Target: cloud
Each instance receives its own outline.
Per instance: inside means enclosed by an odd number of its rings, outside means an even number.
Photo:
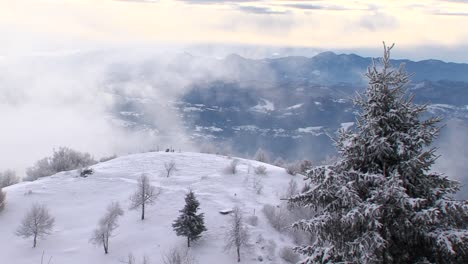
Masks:
[[[247,32],[269,37],[274,36],[287,36],[298,24],[293,15],[289,13],[285,13],[280,16],[246,16],[239,18],[238,16],[226,18],[221,24],[215,27],[224,31],[235,32],[240,32],[245,33]]]
[[[432,13],[433,15],[444,16],[468,16],[468,12],[443,12],[437,11]]]
[[[169,72],[154,74],[153,69],[167,68],[168,63],[154,58],[158,65],[148,64],[148,57],[158,57],[152,53],[134,55],[131,50],[79,52],[72,54],[53,54],[30,56],[7,56],[0,59],[0,120],[8,125],[8,129],[2,129],[0,140],[0,171],[7,168],[15,169],[22,174],[25,168],[32,165],[35,161],[50,154],[53,148],[64,146],[91,153],[97,158],[113,154],[123,154],[153,150],[158,144],[161,148],[171,146],[188,150],[196,149],[186,132],[181,115],[170,104],[193,80],[191,75],[183,76]],[[140,120],[131,119],[133,114],[143,116]]]
[[[344,6],[330,5],[309,4],[303,3],[298,3],[296,4],[285,4],[281,6],[288,7],[297,9],[310,10],[325,10],[338,11],[355,10]]]
[[[464,3],[468,3],[468,0],[443,0],[441,1],[449,2]]]
[[[276,15],[287,14],[291,12],[285,11],[280,11],[274,10],[270,8],[265,7],[249,6],[239,6],[238,9],[244,12],[248,13],[257,14],[261,14]]]
[[[184,2],[188,4],[233,4],[240,3],[253,2],[257,2],[261,0],[178,0],[176,1]]]
[[[113,1],[123,2],[138,3],[157,3],[160,1],[158,0],[115,0]]]
[[[396,17],[387,14],[382,12],[373,12],[373,14],[369,15],[362,16],[358,23],[360,27],[364,28],[370,31],[374,31],[386,29],[394,29],[398,27],[399,23]]]

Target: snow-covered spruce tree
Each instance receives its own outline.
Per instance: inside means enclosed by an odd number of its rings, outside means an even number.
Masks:
[[[23,219],[15,234],[22,237],[26,238],[33,237],[33,248],[36,247],[37,242],[37,238],[41,238],[45,236],[50,234],[53,228],[55,220],[50,214],[48,208],[44,205],[35,203],[28,212]]]
[[[204,213],[197,214],[199,207],[199,203],[192,191],[191,191],[186,195],[185,200],[186,204],[182,210],[180,210],[181,214],[174,222],[172,225],[174,230],[176,231],[177,236],[183,236],[187,237],[187,246],[190,247],[190,242],[198,239],[201,235],[201,233],[207,230],[204,224]]]
[[[104,253],[108,255],[109,245],[109,239],[112,235],[113,231],[118,227],[118,218],[124,214],[124,213],[118,202],[113,202],[107,207],[107,211],[103,218],[100,219],[98,227],[94,231],[92,237],[90,238],[90,242],[97,245],[103,245]]]
[[[307,176],[312,186],[310,190],[290,198],[290,203],[319,209],[315,217],[296,222],[293,227],[316,234],[317,239],[310,245],[297,247],[296,251],[308,257],[301,263],[468,263],[468,206],[466,201],[455,201],[449,196],[458,190],[459,183],[429,170],[436,159],[434,148],[429,147],[439,131],[437,125],[439,118],[421,119],[427,107],[413,104],[410,97],[405,96],[405,85],[410,81],[402,66],[397,69],[390,67],[390,52],[393,46],[387,48],[384,43],[384,55],[381,61],[381,66],[371,65],[366,75],[369,80],[369,86],[363,96],[358,96],[355,103],[361,107],[355,131],[341,131],[336,143],[341,158],[331,165],[316,167],[310,170]]]
[[[248,230],[244,224],[243,215],[239,207],[235,207],[232,213],[232,217],[230,225],[228,230],[226,234],[226,242],[225,249],[228,250],[235,249],[237,254],[237,262],[241,261],[240,249],[243,247],[247,247],[249,243],[249,235]]]
[[[149,179],[147,175],[142,175],[138,181],[138,187],[136,191],[130,198],[131,203],[130,208],[132,210],[139,208],[141,208],[141,220],[145,220],[145,207],[154,203],[159,195],[161,190],[156,190],[156,188],[149,183]]]

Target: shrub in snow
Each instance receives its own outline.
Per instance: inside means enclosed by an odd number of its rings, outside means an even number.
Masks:
[[[282,232],[288,229],[290,224],[290,216],[289,211],[283,206],[274,207],[273,205],[267,204],[262,208],[262,211],[266,217],[272,227],[276,229],[277,231]]]
[[[54,151],[53,155],[37,161],[33,167],[28,168],[26,172],[27,176],[24,180],[32,181],[42,177],[49,176],[59,172],[77,169],[93,165],[97,163],[91,156],[89,153],[82,153],[71,149],[66,147],[61,147],[57,150]]]
[[[20,225],[17,229],[15,233],[19,236],[26,238],[33,237],[33,247],[36,247],[37,241],[38,238],[42,238],[51,233],[54,225],[55,220],[50,214],[48,208],[44,205],[35,203],[27,213],[23,219]]]
[[[290,163],[286,165],[285,169],[287,173],[293,176],[297,174],[298,172],[299,174],[299,168],[297,164],[295,163]]]
[[[282,247],[279,252],[279,256],[288,263],[295,264],[300,260],[300,256],[296,253],[295,254],[294,250],[288,247]]]
[[[293,179],[291,179],[288,184],[287,191],[286,189],[285,197],[289,198],[299,193],[298,185],[296,181]]]
[[[183,236],[187,237],[187,246],[190,247],[190,242],[194,241],[201,237],[201,233],[207,230],[204,224],[204,213],[197,214],[199,207],[199,203],[192,191],[189,191],[185,198],[185,204],[184,209],[180,210],[181,214],[174,222],[172,226],[178,237],[179,236]]]
[[[231,222],[228,230],[226,234],[226,242],[225,249],[228,250],[235,249],[237,254],[237,262],[241,262],[241,256],[240,252],[241,248],[248,246],[249,242],[249,236],[248,229],[245,227],[242,213],[238,207],[235,207],[231,215]]]
[[[173,248],[162,257],[163,261],[164,264],[193,264],[197,263],[195,259],[188,249],[177,248]]]
[[[263,149],[259,148],[255,154],[254,157],[255,160],[262,162],[267,163],[269,162],[269,158],[268,155]]]
[[[265,175],[267,174],[266,170],[267,172],[267,168],[265,166],[261,165],[258,166],[254,168],[256,169],[254,170],[255,174],[260,175]]]
[[[120,261],[120,263],[131,264],[137,264],[136,259],[132,253],[129,253],[126,259]],[[143,264],[149,264],[150,262],[148,257],[147,256],[143,256],[143,258],[141,262]]]
[[[369,85],[364,95],[359,97],[354,102],[361,107],[355,130],[340,131],[336,145],[341,158],[330,165],[313,168],[306,177],[315,188],[294,197],[289,201],[299,206],[320,208],[315,216],[310,219],[299,221],[293,226],[303,231],[317,234],[316,241],[306,246],[296,247],[296,251],[308,256],[304,263],[417,263],[423,261],[433,263],[468,263],[468,201],[457,201],[452,199],[450,195],[455,193],[461,184],[431,170],[431,166],[436,159],[435,148],[429,148],[440,129],[437,125],[439,118],[421,119],[426,110],[426,106],[413,104],[411,98],[406,97],[404,87],[410,81],[402,66],[396,70],[390,66],[390,51],[392,47],[384,47],[384,54],[379,67],[374,64],[369,68],[367,74]]]
[[[90,242],[96,245],[102,245],[104,250],[104,254],[108,254],[109,246],[109,239],[112,235],[115,230],[118,226],[118,218],[124,214],[124,212],[120,206],[119,202],[112,202],[107,208],[106,214],[100,219],[98,226],[94,231],[91,238],[90,237]]]
[[[6,187],[11,185],[16,184],[20,182],[20,179],[17,175],[16,177],[16,172],[12,170],[7,170],[3,172],[0,172],[0,188],[2,187]]]
[[[237,166],[238,168],[239,160],[237,159],[233,159],[230,163],[225,169],[226,173],[231,174],[236,174],[238,169]]]
[[[274,165],[278,167],[285,167],[283,166],[287,163],[280,157],[276,159],[273,164]]]
[[[313,166],[312,161],[308,160],[303,160],[299,162],[298,162],[297,166],[298,168],[298,172],[305,175],[309,169],[310,170]]]
[[[137,189],[134,194],[130,198],[131,204],[129,208],[133,210],[136,209],[141,208],[141,220],[145,220],[145,207],[148,205],[152,205],[156,200],[160,193],[160,189],[156,190],[156,188],[149,183],[149,179],[147,175],[142,175],[139,179]]]
[[[166,173],[166,177],[169,177],[173,172],[177,170],[175,161],[173,160],[169,161],[171,162],[166,162],[165,161],[164,166]]]
[[[6,196],[5,192],[3,192],[1,185],[0,187],[0,213],[3,210],[6,204]]]

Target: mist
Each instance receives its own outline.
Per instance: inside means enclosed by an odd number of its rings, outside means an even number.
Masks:
[[[32,165],[36,160],[51,154],[53,148],[64,146],[90,153],[97,158],[107,155],[147,151],[158,146],[164,147],[175,146],[185,149],[194,149],[185,133],[180,118],[176,111],[166,105],[174,100],[189,80],[182,80],[175,78],[168,79],[164,86],[158,85],[150,78],[143,78],[135,71],[148,54],[95,52],[97,53],[84,53],[37,56],[5,57],[0,60],[0,119],[3,123],[0,141],[0,169],[15,169],[22,174],[25,168]],[[141,111],[145,113],[147,122],[166,128],[164,133],[146,126],[129,129],[128,124],[118,119],[118,106],[131,99],[151,101]],[[118,79],[123,76],[115,76],[115,69],[125,65],[126,79]]]
[[[442,129],[438,145],[439,148],[437,152],[440,156],[433,167],[434,171],[443,173],[451,179],[458,180],[461,184],[461,188],[456,197],[460,199],[468,199],[468,172],[467,168],[468,154],[466,147],[468,143],[468,126],[462,120],[456,119],[449,120],[444,120],[445,125]]]

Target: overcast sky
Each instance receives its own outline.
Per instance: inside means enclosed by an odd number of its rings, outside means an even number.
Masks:
[[[465,50],[468,39],[468,0],[381,0],[377,1],[363,0],[343,0],[331,1],[309,0],[296,1],[286,0],[92,0],[0,0],[0,55],[23,54],[39,52],[50,52],[113,46],[123,46],[129,44],[190,44],[211,43],[311,47],[335,50],[361,50],[378,48],[380,54],[380,43],[384,40],[397,43],[400,51],[413,51],[427,55],[433,53],[435,58],[453,61],[468,61],[468,55]]]

